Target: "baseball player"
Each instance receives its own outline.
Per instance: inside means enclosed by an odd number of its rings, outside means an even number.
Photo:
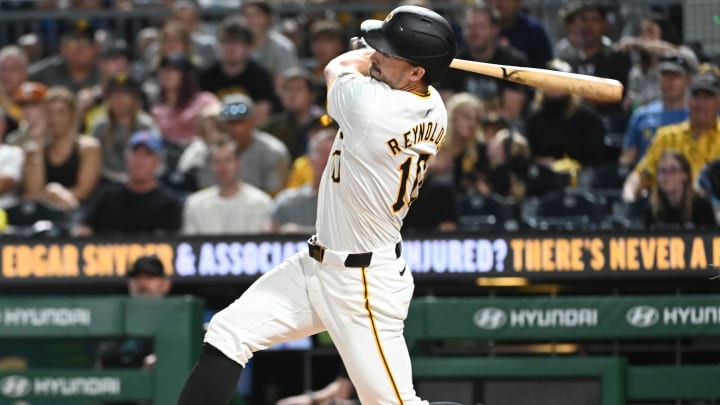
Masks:
[[[413,387],[410,358],[403,334],[404,323],[414,288],[412,273],[402,256],[401,227],[410,205],[416,197],[430,163],[445,139],[447,113],[438,91],[429,84],[439,81],[456,53],[456,41],[449,23],[435,12],[416,6],[402,6],[393,10],[384,21],[368,20],[361,24],[362,37],[372,49],[352,50],[337,57],[327,65],[324,72],[328,90],[328,112],[340,125],[320,184],[316,233],[309,241],[307,250],[294,255],[260,278],[236,301],[214,316],[209,325],[201,355],[181,394],[179,405],[225,405],[230,401],[243,367],[255,351],[327,330],[332,338],[362,403],[366,405],[403,405],[428,404],[417,396]]]

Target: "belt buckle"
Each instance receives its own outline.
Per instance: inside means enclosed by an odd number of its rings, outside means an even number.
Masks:
[[[312,258],[316,260],[321,263],[323,262],[324,255],[326,248],[323,246],[311,244],[310,254]]]

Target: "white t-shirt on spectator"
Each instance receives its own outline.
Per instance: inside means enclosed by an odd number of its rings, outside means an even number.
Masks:
[[[183,212],[183,218],[182,233],[188,235],[246,234],[267,232],[269,228],[271,215],[273,210],[273,199],[265,192],[247,183],[242,183],[240,190],[232,197],[221,197],[217,185],[194,193],[187,198]]]
[[[0,144],[0,178],[9,178],[14,180],[18,185],[14,189],[0,194],[0,208],[5,209],[16,205],[19,201],[18,193],[19,185],[21,179],[24,160],[24,156],[22,148],[4,144]]]

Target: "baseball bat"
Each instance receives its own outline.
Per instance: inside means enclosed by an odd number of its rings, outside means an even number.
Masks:
[[[545,69],[494,64],[454,58],[449,67],[461,70],[485,75],[526,85],[543,90],[557,91],[576,95],[585,98],[603,102],[612,103],[621,101],[623,92],[623,85],[617,80]]]

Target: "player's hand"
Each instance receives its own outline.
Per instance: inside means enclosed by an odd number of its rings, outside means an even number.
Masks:
[[[363,49],[364,48],[369,48],[369,46],[365,40],[365,39],[361,37],[355,36],[350,39],[348,48],[351,50]]]

